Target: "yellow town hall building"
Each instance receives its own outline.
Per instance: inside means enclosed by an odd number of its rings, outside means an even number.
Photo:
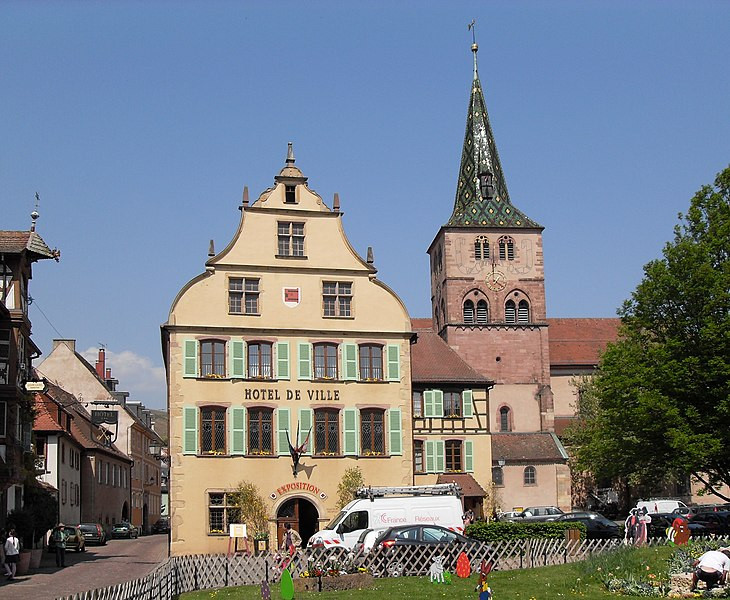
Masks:
[[[362,260],[346,239],[337,194],[331,208],[307,186],[307,179],[295,164],[291,144],[285,166],[270,187],[251,205],[245,190],[239,229],[227,248],[207,261],[205,271],[185,285],[175,299],[163,329],[163,351],[167,369],[170,422],[172,554],[226,552],[228,543],[228,524],[233,518],[228,495],[240,481],[254,482],[268,502],[270,540],[279,540],[285,523],[292,523],[305,540],[337,514],[337,488],[346,469],[359,466],[368,485],[399,486],[414,484],[410,356],[412,339],[411,322],[403,302],[378,278],[371,260]],[[485,428],[449,437],[458,446],[460,471],[480,473],[481,485],[488,486],[491,466],[489,437]],[[418,483],[435,483],[447,451],[443,435],[432,437],[426,432],[418,439],[420,459],[431,476],[420,477]],[[463,390],[462,423],[476,420],[474,395],[486,402],[486,389],[479,391]],[[289,446],[306,445],[295,473]]]

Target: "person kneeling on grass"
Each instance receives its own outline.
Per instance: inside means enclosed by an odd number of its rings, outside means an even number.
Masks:
[[[725,547],[715,551],[710,551],[706,552],[697,560],[692,564],[695,569],[692,579],[692,592],[697,589],[698,580],[704,581],[707,585],[708,590],[717,585],[724,585],[730,571],[730,547]]]

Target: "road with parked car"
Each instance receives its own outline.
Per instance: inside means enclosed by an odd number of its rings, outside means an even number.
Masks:
[[[160,534],[139,537],[135,539],[108,539],[105,545],[86,543],[84,551],[66,550],[66,568],[60,569],[55,566],[55,553],[45,551],[40,568],[27,575],[18,576],[14,581],[6,581],[4,576],[0,582],[0,597],[4,600],[49,600],[102,587],[110,586],[143,576],[168,557],[168,535]]]

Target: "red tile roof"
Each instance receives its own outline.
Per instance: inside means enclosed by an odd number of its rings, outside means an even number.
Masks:
[[[58,421],[58,405],[47,395],[43,393],[36,393],[34,396],[34,406],[36,413],[33,426],[34,431],[53,432],[65,431]]]
[[[558,462],[562,463],[567,462],[567,453],[555,434],[547,432],[536,432],[534,433],[493,433],[491,437],[492,447],[492,460],[495,465],[500,458],[504,458],[507,462]]]
[[[465,497],[484,497],[487,495],[485,491],[478,483],[471,474],[465,473],[445,473],[438,475],[436,484],[453,483],[457,483],[461,488],[462,492]]]
[[[411,345],[411,356],[412,382],[417,383],[454,383],[475,384],[488,388],[492,382],[477,372],[470,366],[437,334],[429,329],[416,329],[416,325],[412,320],[414,331],[417,335],[417,341]]]
[[[39,257],[46,258],[55,258],[57,261],[60,254],[55,250],[51,250],[46,244],[39,234],[33,231],[0,231],[0,252],[18,254],[25,250]]]
[[[621,323],[619,318],[558,318],[548,320],[549,349],[551,366],[596,366],[603,351],[608,343],[615,341],[618,337],[618,329]]]

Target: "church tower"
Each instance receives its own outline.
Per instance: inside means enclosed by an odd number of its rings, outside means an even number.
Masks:
[[[450,219],[440,229],[428,250],[430,258],[433,327],[450,346],[477,371],[496,383],[490,394],[490,428],[492,432],[550,432],[554,430],[553,406],[550,378],[543,264],[542,227],[519,210],[511,202],[488,115],[477,68],[477,46],[475,42],[472,46],[474,61],[473,77],[455,201]]]

